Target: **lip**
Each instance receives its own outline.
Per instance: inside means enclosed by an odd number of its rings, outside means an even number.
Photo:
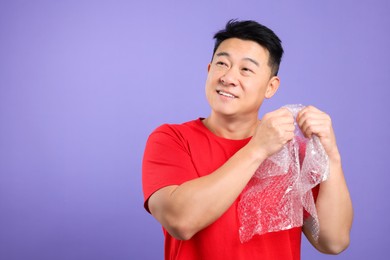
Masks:
[[[216,91],[218,95],[219,95],[229,98],[234,98],[232,99],[237,98],[239,97],[230,92],[223,90],[217,89]],[[221,94],[221,92],[225,94],[228,94],[226,95]]]

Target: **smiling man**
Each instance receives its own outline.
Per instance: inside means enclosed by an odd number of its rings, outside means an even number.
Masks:
[[[297,115],[297,123],[306,137],[317,135],[329,158],[330,168],[330,179],[320,184],[316,204],[320,227],[319,237],[316,241],[305,226],[255,236],[247,242],[241,243],[239,237],[239,218],[237,208],[240,195],[262,162],[280,149],[294,137],[294,117],[288,110],[284,108],[268,113],[259,121],[258,113],[264,99],[272,97],[278,89],[280,81],[277,75],[283,51],[279,38],[268,28],[254,21],[232,21],[228,22],[225,29],[218,32],[214,37],[216,41],[211,62],[208,66],[208,75],[206,83],[206,96],[211,108],[210,116],[181,124],[160,126],[150,135],[146,145],[143,163],[143,185],[145,201],[144,207],[163,225],[165,240],[165,259],[273,259],[300,259],[301,234],[302,230],[315,248],[324,253],[338,254],[348,246],[350,229],[352,224],[352,206],[347,186],[345,182],[341,165],[341,160],[330,118],[327,114],[310,105]]]

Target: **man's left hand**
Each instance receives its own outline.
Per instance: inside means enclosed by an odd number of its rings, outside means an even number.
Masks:
[[[339,160],[340,156],[337,146],[336,141],[335,135],[333,130],[331,118],[329,115],[313,106],[307,106],[298,113],[297,118],[297,123],[305,137],[310,138],[314,135],[319,137],[320,141],[329,157],[330,160]]]

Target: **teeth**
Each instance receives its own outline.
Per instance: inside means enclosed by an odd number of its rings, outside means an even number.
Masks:
[[[219,94],[230,98],[234,98],[236,97],[230,94],[219,90],[220,91],[217,91]]]

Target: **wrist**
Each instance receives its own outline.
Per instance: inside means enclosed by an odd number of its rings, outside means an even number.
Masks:
[[[250,159],[259,165],[268,157],[267,152],[266,154],[265,150],[251,142],[250,142],[243,148],[245,151],[245,152]]]
[[[336,148],[335,151],[332,152],[328,154],[329,162],[333,164],[341,164],[341,156],[338,150]]]

